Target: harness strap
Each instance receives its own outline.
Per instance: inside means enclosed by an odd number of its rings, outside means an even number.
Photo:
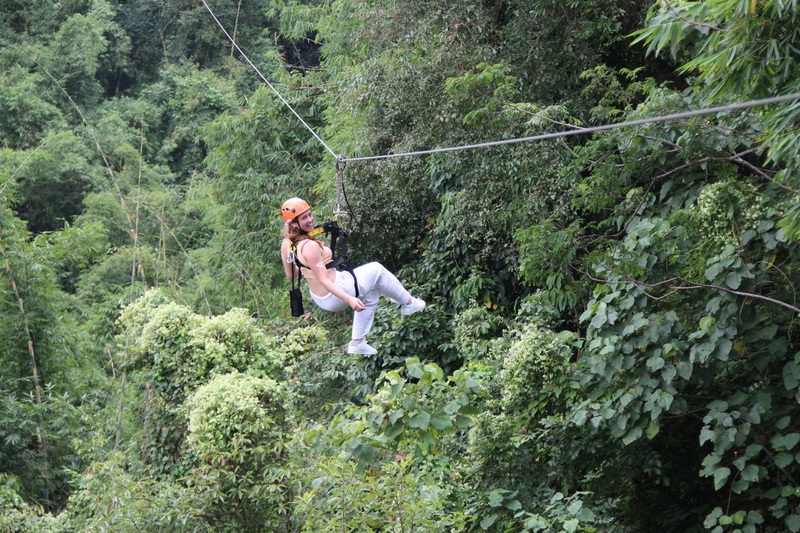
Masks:
[[[359,299],[360,295],[357,278],[353,268],[350,263],[349,252],[346,242],[346,233],[335,221],[323,224],[313,229],[309,234],[312,238],[322,233],[327,233],[331,235],[331,250],[332,260],[324,266],[327,269],[335,268],[340,271],[346,271],[353,277],[354,283],[355,297]],[[305,268],[310,270],[310,268],[302,263],[299,258],[299,251],[296,244],[292,242],[291,247],[295,264],[300,268]],[[341,253],[340,257],[334,258],[337,241],[339,241]]]

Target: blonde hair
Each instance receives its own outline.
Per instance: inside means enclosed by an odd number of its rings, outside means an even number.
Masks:
[[[295,221],[291,221],[282,228],[281,233],[282,237],[289,239],[292,243],[296,244],[301,241],[307,239],[311,239],[307,232],[304,231],[297,226],[291,223]]]

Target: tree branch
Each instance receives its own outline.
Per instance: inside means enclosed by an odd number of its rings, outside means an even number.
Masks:
[[[749,298],[757,299],[781,306],[800,314],[800,308],[779,300],[766,296],[754,293],[740,291],[717,285],[697,283],[681,278],[677,278],[680,282],[692,284],[689,286],[683,286],[675,287],[675,291],[684,290],[689,290],[703,288],[718,290],[732,294]]]
[[[590,273],[571,266],[572,269],[588,277],[593,281],[612,285],[617,284],[633,284],[646,296],[654,300],[661,300],[671,295],[681,291],[695,290],[700,289],[708,289],[717,290],[731,294],[760,300],[787,308],[800,315],[800,308],[785,302],[766,296],[755,293],[740,291],[717,285],[694,282],[677,276],[668,279],[653,283],[644,282],[625,275],[626,280],[616,280],[602,279],[594,277]],[[677,281],[688,285],[672,286],[668,292],[659,296],[649,293],[644,288],[654,289]]]
[[[772,177],[767,174],[764,170],[750,163],[739,156],[739,154],[735,154],[737,155],[731,159],[733,161],[740,164],[750,169],[755,173],[771,182],[778,187],[792,193],[796,194],[800,194],[800,191],[796,190],[777,181]]]
[[[675,18],[692,26],[703,28],[707,28],[722,32],[726,32],[727,30],[710,24],[702,23],[691,20],[677,12],[677,11],[668,0],[663,0],[664,3]]]

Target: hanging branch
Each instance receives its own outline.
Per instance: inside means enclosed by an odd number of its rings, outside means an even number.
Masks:
[[[23,323],[23,327],[26,335],[28,352],[33,380],[34,386],[34,395],[37,406],[41,408],[42,404],[41,388],[39,378],[38,367],[36,361],[33,339],[31,334],[27,315],[25,309],[24,303],[15,280],[7,254],[2,244],[0,244],[0,256],[2,256],[7,276],[14,292]],[[36,429],[39,450],[44,460],[43,476],[45,480],[45,500],[49,499],[47,486],[47,481],[49,478],[49,462],[45,436],[42,428],[43,424],[42,415],[40,409],[39,414],[40,419]]]
[[[127,207],[124,195],[109,161],[93,128],[77,104],[66,90],[52,74],[34,58],[34,61],[61,91],[73,107],[80,118],[81,122],[85,125],[98,153],[101,157],[110,179],[115,189],[117,198],[128,223],[128,231],[134,252],[131,269],[131,286],[130,299],[133,300],[133,294],[136,271],[142,273],[143,285],[146,285],[141,264],[138,235],[141,179],[142,175],[141,156],[144,144],[143,121],[141,124],[142,128],[139,151],[139,172],[138,179],[135,218],[131,214]],[[122,440],[122,426],[124,410],[126,373],[123,373],[121,383],[121,392],[115,446],[119,445]],[[129,340],[126,335],[125,351],[127,352]]]
[[[629,278],[629,281],[638,287],[643,294],[653,299],[658,300],[662,299],[672,294],[682,291],[701,289],[710,289],[717,290],[731,294],[764,301],[784,307],[800,314],[800,308],[783,301],[755,293],[740,291],[718,285],[699,283],[679,277],[675,277],[655,284],[646,283]],[[667,293],[661,296],[650,295],[644,288],[652,288],[660,285],[673,283],[678,282],[683,285],[670,285]]]
[[[82,111],[69,94],[53,75],[38,62],[35,58],[34,61],[62,92],[73,107],[92,138],[96,149],[102,160],[108,172],[111,181],[116,191],[118,199],[128,222],[130,235],[133,241],[135,231],[133,218],[127,208],[125,201],[125,197],[120,187],[115,174],[107,157],[93,128],[84,115]]]
[[[235,47],[235,41],[237,34],[239,20],[242,1],[238,0],[236,15],[233,32],[232,38],[233,37],[231,45],[230,57],[234,57]]]
[[[720,32],[724,32],[728,31],[727,29],[710,24],[697,22],[689,19],[678,12],[676,8],[667,0],[663,0],[671,14],[680,21],[692,26],[705,29],[705,28],[713,30]]]
[[[576,271],[586,276],[596,282],[612,285],[619,284],[632,284],[638,289],[647,297],[653,300],[662,300],[676,293],[683,291],[703,289],[708,289],[717,290],[742,297],[760,300],[780,306],[784,307],[796,313],[800,314],[800,308],[783,301],[756,293],[740,291],[718,285],[695,282],[678,276],[657,282],[649,283],[637,280],[625,274],[625,280],[613,280],[596,278],[589,273],[575,267],[571,267]],[[666,286],[668,291],[660,295],[651,294],[647,289],[653,289]],[[675,284],[678,281],[680,285]]]
[[[143,208],[150,212],[159,222],[162,235],[161,239],[162,243],[162,252],[166,255],[166,240],[164,237],[164,230],[167,230],[177,244],[192,270],[197,278],[199,279],[199,273],[195,267],[188,252],[183,244],[175,233],[173,229],[167,225],[163,212],[160,214],[146,204],[141,204]],[[198,287],[210,314],[212,310],[210,302],[204,290],[199,283]]]

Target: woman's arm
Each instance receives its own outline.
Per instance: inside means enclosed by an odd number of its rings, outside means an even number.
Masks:
[[[312,246],[303,246],[303,258],[308,261],[308,265],[318,280],[330,293],[344,301],[355,311],[361,311],[366,308],[365,304],[359,299],[346,293],[332,281],[328,277],[328,270],[322,262],[322,254],[321,249],[317,245]]]

